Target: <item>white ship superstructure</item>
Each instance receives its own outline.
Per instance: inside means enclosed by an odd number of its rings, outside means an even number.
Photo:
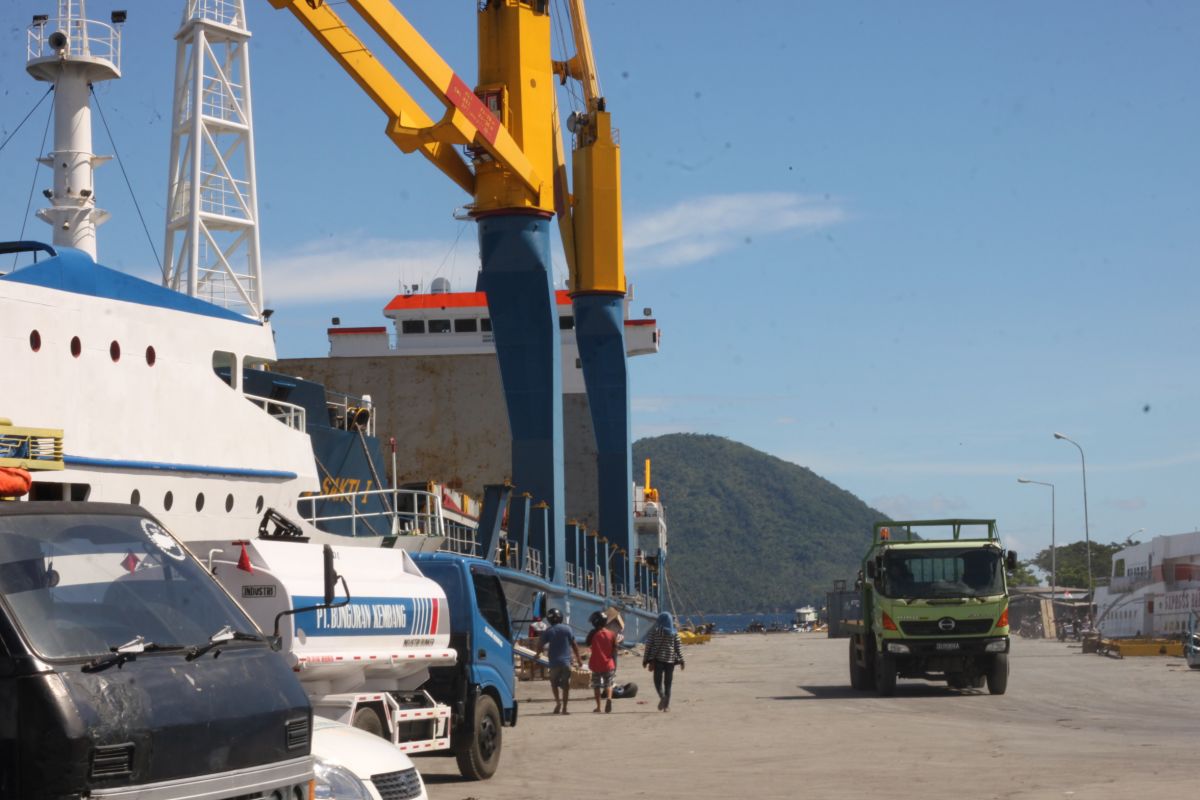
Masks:
[[[1188,629],[1189,614],[1200,613],[1200,531],[1171,535],[1157,536],[1147,542],[1129,546],[1115,554],[1113,560],[1113,573],[1108,586],[1096,589],[1097,626],[1105,638],[1150,637],[1178,638]]]
[[[442,356],[492,354],[495,348],[486,296],[483,292],[452,292],[445,278],[434,279],[430,292],[411,291],[397,295],[384,309],[384,315],[394,321],[391,333],[386,326],[344,327],[337,325],[329,328],[330,357],[383,356]],[[584,393],[584,385],[575,336],[572,306],[567,290],[560,290],[555,293],[561,334],[563,390],[566,395]],[[659,351],[661,332],[646,308],[642,318],[629,318],[629,308],[633,295],[632,285],[625,301],[624,335],[627,356],[651,354]]]

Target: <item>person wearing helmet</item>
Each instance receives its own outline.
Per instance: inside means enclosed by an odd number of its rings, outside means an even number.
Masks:
[[[582,660],[572,629],[564,623],[562,612],[556,608],[551,608],[546,613],[545,618],[549,625],[540,635],[535,657],[539,657],[544,650],[548,650],[549,672],[550,681],[555,703],[553,714],[567,714],[572,664],[582,665]]]

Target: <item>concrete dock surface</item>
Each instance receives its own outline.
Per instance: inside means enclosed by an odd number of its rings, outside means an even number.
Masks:
[[[849,689],[847,639],[827,639],[821,633],[719,635],[707,644],[685,648],[686,672],[677,671],[670,713],[659,713],[650,673],[640,669],[640,658],[627,657],[619,663],[618,682],[635,681],[640,688],[636,699],[615,700],[612,714],[594,714],[590,690],[573,691],[569,716],[555,716],[548,682],[519,683],[520,724],[504,731],[502,764],[494,779],[467,783],[458,777],[453,758],[420,758],[415,762],[425,778],[431,800],[563,800],[605,798],[922,798],[1051,800],[1191,796],[1196,788],[1196,756],[1200,742],[1200,670],[1189,670],[1182,659],[1158,657],[1115,659],[1081,652],[1078,644],[1015,638],[1007,695],[991,697],[985,690],[956,692],[941,684],[901,679],[894,698]]]

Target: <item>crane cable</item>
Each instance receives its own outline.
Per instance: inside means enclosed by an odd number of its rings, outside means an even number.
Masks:
[[[573,42],[573,34],[569,36],[565,30],[563,20],[569,18],[569,11],[566,5],[566,0],[556,0],[555,5],[557,10],[552,16],[560,50],[563,54],[563,63],[568,62],[571,57],[571,46]],[[564,80],[563,84],[570,100],[571,110],[578,113],[584,113],[586,109],[579,87],[568,80]]]

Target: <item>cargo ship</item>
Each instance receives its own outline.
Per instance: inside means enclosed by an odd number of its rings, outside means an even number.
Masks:
[[[328,329],[328,357],[283,360],[280,368],[320,384],[357,386],[370,397],[375,429],[395,454],[390,465],[398,485],[429,490],[441,499],[447,549],[493,559],[501,573],[515,626],[531,623],[549,607],[558,605],[573,625],[583,632],[592,611],[616,607],[626,620],[628,642],[640,641],[668,601],[664,573],[668,546],[665,512],[647,466],[642,481],[631,484],[634,534],[633,586],[623,586],[608,570],[612,544],[597,528],[596,449],[578,352],[570,299],[565,288],[555,292],[562,357],[567,529],[565,540],[565,569],[554,576],[547,553],[523,540],[521,531],[509,530],[503,509],[498,531],[481,530],[481,522],[492,512],[485,510],[486,489],[509,474],[511,451],[486,296],[482,291],[453,291],[447,278],[436,278],[425,292],[420,285],[408,285],[385,305],[382,313],[391,325],[351,326],[336,318]],[[624,301],[624,341],[627,358],[658,353],[662,334],[650,307],[632,316],[633,286]],[[520,486],[514,486],[507,503],[526,503],[536,512],[537,498],[524,497]],[[370,477],[361,472],[340,477],[363,485]]]

